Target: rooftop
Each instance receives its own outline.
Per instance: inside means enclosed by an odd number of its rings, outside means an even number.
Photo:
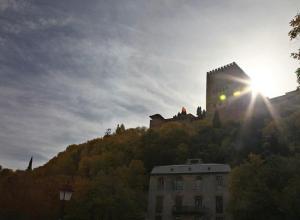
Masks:
[[[196,163],[194,164],[187,164],[175,165],[155,166],[152,170],[151,175],[173,174],[190,174],[209,173],[227,173],[231,171],[231,167],[227,164],[223,164],[207,163],[208,164],[200,163]]]
[[[153,114],[155,115],[148,116],[152,119],[159,119],[164,120],[164,117],[159,114]]]

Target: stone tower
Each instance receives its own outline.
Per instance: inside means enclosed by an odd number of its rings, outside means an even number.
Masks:
[[[234,62],[219,68],[213,70],[207,73],[206,98],[206,108],[208,117],[213,117],[216,110],[217,110],[222,120],[240,120],[243,116],[247,109],[251,99],[251,93],[248,88],[249,88],[250,77]]]

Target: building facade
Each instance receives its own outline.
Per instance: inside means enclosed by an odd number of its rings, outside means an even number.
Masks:
[[[204,164],[198,159],[190,159],[186,164],[178,165],[158,166],[153,168],[150,178],[149,191],[147,220],[226,220],[231,219],[225,212],[229,197],[228,186],[228,175],[230,171],[229,165],[223,164]]]

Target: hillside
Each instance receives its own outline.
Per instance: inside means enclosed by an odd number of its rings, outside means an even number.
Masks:
[[[228,163],[233,169],[230,188],[233,197],[229,210],[236,219],[249,219],[255,212],[258,219],[299,219],[300,178],[299,173],[300,165],[299,160],[300,144],[300,112],[286,115],[279,121],[263,118],[252,118],[247,124],[229,123],[217,127],[207,120],[197,121],[191,124],[169,123],[160,128],[155,130],[143,128],[127,129],[120,125],[113,134],[91,140],[79,145],[71,145],[43,166],[30,171],[13,171],[6,169],[0,169],[0,219],[57,219],[60,212],[60,203],[58,195],[59,188],[66,183],[70,183],[75,191],[71,201],[66,204],[66,219],[104,219],[113,220],[117,219],[132,220],[144,219],[147,201],[147,188],[149,173],[154,166],[159,165],[184,163],[187,158],[202,158],[203,162]]]

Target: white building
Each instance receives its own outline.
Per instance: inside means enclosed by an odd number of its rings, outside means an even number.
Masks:
[[[147,220],[220,220],[230,219],[225,212],[229,197],[228,188],[228,175],[231,169],[229,165],[225,164],[203,164],[200,159],[189,159],[187,163],[182,165],[176,165],[158,166],[153,168],[150,178],[148,207]]]

